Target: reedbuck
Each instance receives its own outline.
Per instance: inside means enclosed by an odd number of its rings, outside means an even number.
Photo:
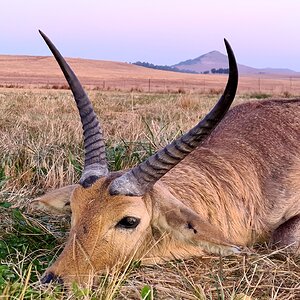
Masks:
[[[75,281],[85,285],[91,276],[107,271],[131,258],[147,263],[194,256],[201,256],[204,252],[225,255],[239,253],[241,247],[265,241],[282,246],[291,245],[291,249],[297,253],[300,242],[300,100],[271,100],[242,104],[227,112],[235,96],[238,82],[238,73],[235,58],[230,46],[225,39],[229,62],[229,78],[223,95],[208,115],[189,131],[131,170],[110,173],[108,169],[102,132],[91,103],[75,74],[49,39],[41,33],[61,68],[72,90],[80,115],[83,128],[85,155],[84,169],[79,183],[49,193],[33,201],[38,208],[48,207],[64,212],[69,205],[72,213],[70,234],[64,249],[58,258],[46,271],[42,279],[43,284],[53,281],[69,283]]]

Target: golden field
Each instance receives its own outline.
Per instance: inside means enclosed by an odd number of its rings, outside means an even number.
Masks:
[[[83,159],[81,127],[77,110],[70,91],[66,90],[40,89],[36,86],[31,88],[0,88],[0,95],[0,254],[0,299],[200,299],[231,299],[235,300],[264,299],[300,299],[300,257],[293,257],[284,249],[273,251],[265,245],[256,245],[242,255],[224,258],[215,256],[210,256],[182,261],[175,261],[151,267],[144,267],[134,263],[122,272],[103,277],[100,285],[94,290],[83,290],[75,286],[69,291],[53,286],[42,287],[38,280],[52,259],[57,256],[65,241],[69,226],[68,218],[48,216],[27,210],[29,201],[48,190],[76,182],[79,178]],[[131,167],[139,162],[194,125],[211,108],[218,98],[217,91],[221,89],[226,77],[216,75],[221,85],[215,85],[209,93],[183,92],[145,93],[141,92],[105,91],[89,89],[88,93],[102,124],[106,140],[108,161],[111,171]],[[234,104],[266,97],[263,93],[240,93]],[[52,62],[48,65],[53,67],[53,79],[60,72]],[[175,73],[171,76],[190,76]],[[80,68],[74,68],[80,75]],[[288,93],[282,93],[287,98]]]
[[[184,261],[176,261],[152,267],[137,267],[136,263],[119,273],[105,277],[99,287],[91,292],[76,287],[67,292],[57,287],[43,287],[38,282],[42,272],[63,247],[69,226],[69,220],[27,211],[30,200],[46,191],[78,181],[83,160],[81,125],[76,107],[59,68],[52,57],[0,56],[0,158],[0,298],[7,299],[148,299],[297,299],[300,295],[299,277],[300,273],[299,258],[290,256],[285,249],[274,252],[264,245],[254,247],[246,254],[236,257],[224,258],[211,256]],[[67,59],[87,89],[103,127],[107,145],[107,153],[110,169],[115,170],[131,167],[147,157],[198,122],[215,103],[227,80],[227,75],[198,75],[152,70],[125,63],[76,59]],[[241,76],[238,94],[235,104],[268,96],[287,97],[300,94],[300,77],[256,76]]]
[[[102,90],[132,91],[157,92],[179,92],[177,91],[210,93],[212,91],[221,91],[227,79],[227,75],[220,75],[188,74],[156,70],[137,66],[127,63],[73,58],[69,58],[68,61],[84,85],[89,89]],[[5,87],[55,88],[67,88],[66,84],[62,74],[53,57],[35,56],[22,56],[0,55],[0,86]],[[300,75],[294,76],[272,75],[261,74],[259,75],[247,75],[240,76],[238,92],[242,94],[255,92],[268,93],[274,95],[285,94],[296,95],[300,94]]]

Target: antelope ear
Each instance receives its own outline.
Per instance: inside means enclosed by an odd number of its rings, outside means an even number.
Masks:
[[[48,193],[31,201],[30,206],[29,204],[29,209],[33,211],[36,210],[43,211],[47,213],[56,214],[71,214],[70,203],[70,199],[72,194],[74,190],[78,185],[70,185],[65,187],[51,191]]]
[[[238,253],[241,251],[239,247],[232,244],[227,240],[221,230],[207,221],[203,219],[195,212],[173,196],[168,190],[159,188],[159,189],[153,192],[157,194],[153,196],[158,200],[156,211],[154,214],[155,220],[154,224],[158,227],[160,231],[165,231],[171,233],[175,238],[184,242],[198,246],[210,253],[225,255],[229,255]]]

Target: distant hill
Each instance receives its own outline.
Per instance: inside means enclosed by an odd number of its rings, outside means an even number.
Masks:
[[[212,69],[224,69],[228,68],[228,61],[227,56],[222,53],[218,51],[212,51],[208,53],[200,56],[194,59],[190,59],[179,63],[172,66],[172,67],[184,70],[194,71],[199,73],[203,73],[209,71],[210,73]],[[239,72],[241,74],[268,74],[291,75],[295,75],[299,73],[289,69],[262,68],[262,69],[250,67],[242,64],[238,64]]]
[[[218,91],[226,85],[227,76],[221,76],[213,74],[206,76],[199,74],[190,74],[166,71],[143,67],[128,63],[96,60],[75,58],[66,58],[67,62],[70,64],[84,86],[90,89],[100,90],[149,91],[161,91],[165,92],[170,91]],[[19,88],[23,87],[28,88],[65,89],[68,87],[65,79],[61,71],[53,57],[9,55],[0,55],[0,88]],[[261,75],[253,74],[241,76],[239,84],[239,92],[249,92],[249,90],[270,92],[279,94],[288,91],[299,96],[300,90],[300,73],[286,74],[278,74],[270,73]],[[215,68],[217,72],[222,69],[223,73],[227,71],[227,65],[220,65],[210,64],[208,68]],[[227,62],[226,56],[223,56],[224,60]],[[0,100],[3,95],[0,92]],[[201,70],[207,70],[207,67]]]
[[[142,67],[127,63],[87,59],[73,58],[66,58],[76,73],[80,78],[83,84],[88,85],[102,86],[104,81],[115,81],[120,80],[120,82],[129,81],[130,79],[137,80],[145,80],[151,78],[158,80],[162,80],[167,78],[171,80],[187,80],[194,78],[195,74],[188,74],[163,71]],[[47,56],[4,55],[0,55],[0,85],[67,85],[63,75],[54,58]]]

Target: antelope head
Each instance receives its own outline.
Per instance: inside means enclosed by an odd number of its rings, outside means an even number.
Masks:
[[[238,252],[238,248],[230,243],[223,235],[222,231],[201,218],[190,208],[174,196],[160,178],[168,172],[178,163],[185,164],[182,160],[198,146],[208,136],[222,119],[231,105],[236,93],[238,78],[237,67],[233,51],[225,39],[225,43],[228,55],[230,71],[227,85],[223,94],[215,106],[203,120],[181,137],[175,140],[139,165],[125,172],[109,172],[105,152],[105,146],[101,128],[91,103],[78,79],[62,56],[46,35],[40,32],[62,70],[74,96],[79,111],[83,129],[85,155],[84,168],[79,183],[71,186],[54,191],[35,201],[37,205],[63,211],[70,203],[71,213],[71,230],[64,249],[56,261],[45,272],[42,282],[47,283],[51,281],[67,282],[76,281],[85,285],[93,275],[111,270],[114,266],[125,263],[130,258],[157,261],[157,258],[169,259],[175,256],[184,256],[188,253],[193,254],[201,253],[202,249],[213,253],[229,254]],[[168,236],[168,242],[164,242],[163,235]]]

